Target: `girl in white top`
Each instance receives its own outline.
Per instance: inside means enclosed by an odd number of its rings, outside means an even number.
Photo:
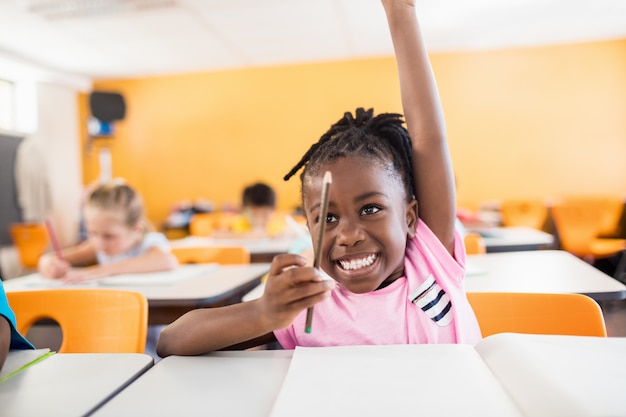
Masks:
[[[83,209],[88,239],[80,244],[61,250],[62,258],[57,257],[55,253],[47,253],[40,258],[38,268],[40,273],[45,277],[62,279],[67,282],[81,282],[119,274],[152,272],[175,269],[179,264],[171,252],[167,238],[161,233],[150,232],[145,216],[142,198],[132,187],[117,180],[97,187],[89,194]]]

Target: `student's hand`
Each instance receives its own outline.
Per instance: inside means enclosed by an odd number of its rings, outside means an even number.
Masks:
[[[302,310],[310,307],[328,297],[335,284],[334,280],[325,279],[319,270],[311,266],[306,266],[307,258],[294,254],[282,254],[275,257],[272,263],[267,280],[263,296],[259,300],[263,316],[271,322],[270,328],[279,329],[289,326]]]
[[[41,275],[47,278],[52,278],[56,279],[64,277],[71,269],[71,265],[67,261],[60,259],[54,254],[45,254],[39,259],[38,266],[38,270]]]

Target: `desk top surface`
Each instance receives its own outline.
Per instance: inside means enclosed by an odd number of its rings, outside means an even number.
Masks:
[[[131,415],[138,415],[171,417],[175,415],[188,416],[200,416],[213,415],[222,417],[239,416],[267,416],[270,412],[289,367],[293,351],[235,351],[215,352],[205,356],[190,357],[172,356],[160,361],[137,381],[119,394],[93,415],[95,417]]]
[[[542,293],[579,293],[588,295],[597,300],[626,299],[626,286],[618,281],[571,254],[565,251],[555,250],[542,250],[540,251],[527,251],[496,253],[480,255],[468,255],[465,285],[467,292],[519,292]]]
[[[65,417],[84,416],[118,392],[148,369],[153,363],[152,357],[142,354],[63,354],[57,353],[35,364],[0,384],[0,417],[30,416]]]
[[[507,250],[512,251],[529,250],[533,250],[551,246],[554,242],[554,235],[528,227],[488,227],[486,228],[468,228],[466,232],[480,234],[483,238],[487,251],[503,251]]]
[[[80,285],[66,285],[65,288],[95,287],[125,289],[139,292],[145,295],[152,306],[161,303],[174,304],[178,301],[183,302],[209,302],[214,298],[221,296],[262,277],[269,269],[270,263],[256,263],[241,265],[196,265],[182,266],[177,270],[154,274],[128,274],[129,278],[134,278],[116,284],[113,277],[102,284],[94,283],[88,283]],[[8,280],[3,283],[6,291],[38,290],[64,287],[59,281],[44,279],[38,273]],[[141,279],[145,279],[146,284],[138,285]],[[189,273],[190,269],[199,272],[194,275]],[[158,275],[158,279],[150,280],[152,275]],[[166,282],[167,276],[171,277],[169,283]],[[186,275],[181,279],[180,274]]]
[[[499,383],[506,384],[508,379],[519,385],[517,392],[528,395],[526,400],[531,407],[537,404],[549,411],[554,394],[560,395],[555,406],[562,409],[572,408],[567,402],[590,405],[595,412],[580,415],[602,415],[601,408],[626,411],[626,400],[619,393],[626,374],[622,368],[626,361],[622,353],[626,343],[626,338],[590,338],[571,336],[501,334],[479,343],[476,348],[469,345],[413,345],[340,347],[338,351],[310,348],[306,351],[265,351],[215,352],[205,356],[165,358],[96,412],[93,416],[147,415],[153,417],[178,415],[193,416],[269,416],[276,412],[276,404],[283,400],[292,403],[300,415],[332,415],[351,416],[406,415],[411,406],[419,407],[426,414],[480,416],[522,415]],[[543,378],[562,367],[575,369],[571,374],[588,376],[573,379],[568,372],[559,373],[556,383],[572,390],[548,390],[546,384],[555,383],[553,378]],[[547,392],[551,394],[546,400],[537,399]],[[311,410],[317,407],[326,411],[322,414]],[[540,415],[571,415],[557,412]],[[612,370],[611,363],[617,364],[620,370]],[[499,370],[495,375],[486,366]],[[581,391],[589,393],[587,397],[579,395]],[[452,396],[458,401],[446,402]],[[538,361],[542,366],[529,366]],[[398,392],[413,394],[397,396]],[[298,366],[292,367],[297,356]],[[335,408],[335,403],[345,408]],[[305,386],[304,390],[293,390]]]

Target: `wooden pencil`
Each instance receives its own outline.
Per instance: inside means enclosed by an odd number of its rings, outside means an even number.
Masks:
[[[323,178],[323,182],[319,218],[319,226],[318,230],[314,256],[314,267],[320,268],[322,257],[322,245],[325,228],[328,209],[330,186],[332,182],[332,176],[330,171],[326,171]],[[311,332],[314,307],[309,307],[307,311],[305,327],[305,332],[309,333]]]
[[[51,223],[50,220],[46,219],[45,221],[45,225],[47,229],[52,245],[58,259],[63,259],[60,246],[56,237],[56,235],[53,228]]]

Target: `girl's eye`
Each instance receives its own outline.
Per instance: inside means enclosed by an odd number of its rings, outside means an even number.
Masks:
[[[331,214],[327,214],[326,219],[326,223],[332,223],[337,221],[337,217]]]
[[[361,214],[364,215],[371,215],[376,213],[380,211],[380,208],[376,206],[366,206],[361,210]]]
[[[326,219],[325,218],[326,223],[330,223],[335,222],[337,221],[337,217],[331,214],[327,214]],[[316,224],[320,222],[320,218],[316,216],[315,221]]]

